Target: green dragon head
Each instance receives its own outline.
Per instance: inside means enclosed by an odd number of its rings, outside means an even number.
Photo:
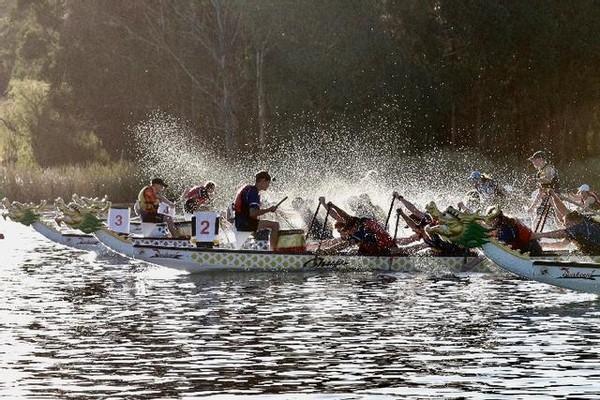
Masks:
[[[443,239],[466,248],[473,248],[481,246],[489,241],[489,228],[483,225],[484,218],[477,213],[471,214],[461,212],[452,207],[448,207],[444,212],[440,212],[436,206],[437,213],[434,217],[437,222],[437,225],[427,228],[427,232],[431,234],[437,234]]]
[[[46,201],[39,202],[41,204],[27,203],[22,203],[14,201],[10,204],[7,199],[3,199],[3,204],[6,211],[4,218],[9,217],[12,221],[21,223],[28,226],[40,220],[41,211],[42,212],[46,205]]]
[[[102,224],[98,215],[105,214],[112,204],[106,198],[102,199],[91,199],[74,194],[71,201],[67,205],[62,198],[55,199],[55,206],[60,214],[59,217],[62,222],[66,223],[69,227],[83,231],[85,233],[91,233],[101,228]]]

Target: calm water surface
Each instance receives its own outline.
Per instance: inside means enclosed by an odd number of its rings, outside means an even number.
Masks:
[[[187,275],[114,256],[69,250],[47,241],[28,228],[1,222],[0,230],[10,237],[0,243],[0,396],[7,398],[123,398],[132,399],[217,397],[328,399],[383,398],[598,398],[600,394],[600,304],[595,296],[571,292],[532,282],[517,280],[503,274],[469,274],[456,279],[445,274],[441,265],[435,273],[399,274],[384,277],[369,273]]]

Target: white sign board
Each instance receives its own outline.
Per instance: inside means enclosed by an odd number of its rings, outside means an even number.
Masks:
[[[218,232],[218,214],[215,212],[194,212],[195,223],[194,228],[196,241],[200,243],[213,242],[217,238]]]
[[[113,231],[118,233],[129,234],[130,232],[130,209],[114,208],[110,208],[108,214],[108,228]]]
[[[171,217],[171,218],[175,218],[176,210],[174,206],[172,208],[170,205],[161,202],[157,210],[157,213],[160,214]]]

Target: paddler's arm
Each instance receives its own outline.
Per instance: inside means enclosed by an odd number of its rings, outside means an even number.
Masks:
[[[405,214],[403,210],[400,208],[398,208],[397,211],[399,215],[401,215],[404,220],[407,224],[414,232],[418,232],[420,229],[420,227],[416,224],[414,220]]]
[[[257,207],[252,207],[249,209],[249,213],[250,217],[255,219],[259,216],[272,212],[276,212],[277,208],[276,206],[272,206],[264,209],[261,209]]]
[[[552,242],[554,243],[547,242],[543,243],[543,250],[565,250],[569,246],[571,245],[571,241],[567,239],[563,239],[563,240],[556,242]]]
[[[329,211],[329,215],[335,220],[339,222],[344,222],[348,219],[349,215],[344,212],[336,206],[331,202],[327,202],[325,201],[325,197],[320,197],[319,200],[323,207]]]
[[[574,205],[579,206],[581,206],[581,202],[573,195],[569,193],[565,194],[558,194],[558,197],[562,200]]]
[[[562,229],[557,230],[548,232],[537,232],[533,233],[532,237],[535,239],[547,238],[552,239],[563,239],[568,237],[566,230]]]
[[[402,246],[404,246],[418,241],[421,240],[421,239],[420,235],[416,234],[417,233],[405,238],[396,239],[396,244]]]
[[[159,193],[157,193],[156,196],[160,201],[172,207],[175,207],[175,204],[168,199],[168,198],[163,195]]]
[[[393,191],[393,196],[400,201],[401,201],[404,206],[413,214],[419,219],[421,219],[425,218],[425,214],[421,211],[413,204],[407,200],[397,192]]]

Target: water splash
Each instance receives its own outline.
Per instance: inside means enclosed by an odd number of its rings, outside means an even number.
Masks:
[[[288,133],[285,140],[277,140],[271,145],[248,144],[252,149],[223,156],[198,140],[187,123],[167,114],[156,112],[133,130],[140,165],[147,176],[160,176],[168,182],[171,196],[178,196],[185,187],[201,183],[210,179],[217,183],[217,207],[224,208],[230,203],[239,187],[252,181],[256,171],[267,168],[276,179],[265,197],[266,201],[275,202],[284,196],[308,198],[315,206],[319,195],[347,207],[349,197],[366,192],[375,204],[387,211],[393,190],[397,190],[420,207],[433,199],[442,207],[461,201],[469,188],[466,178],[471,170],[491,171],[493,176],[505,185],[518,186],[528,171],[495,161],[468,150],[444,150],[434,149],[422,154],[407,154],[410,144],[399,129],[387,123],[378,124],[370,123],[360,132],[353,131],[340,123],[326,126],[313,125],[305,126]],[[523,194],[515,191],[514,197],[519,197],[516,206],[511,208],[512,213],[523,214]],[[289,201],[284,207],[291,207]]]

